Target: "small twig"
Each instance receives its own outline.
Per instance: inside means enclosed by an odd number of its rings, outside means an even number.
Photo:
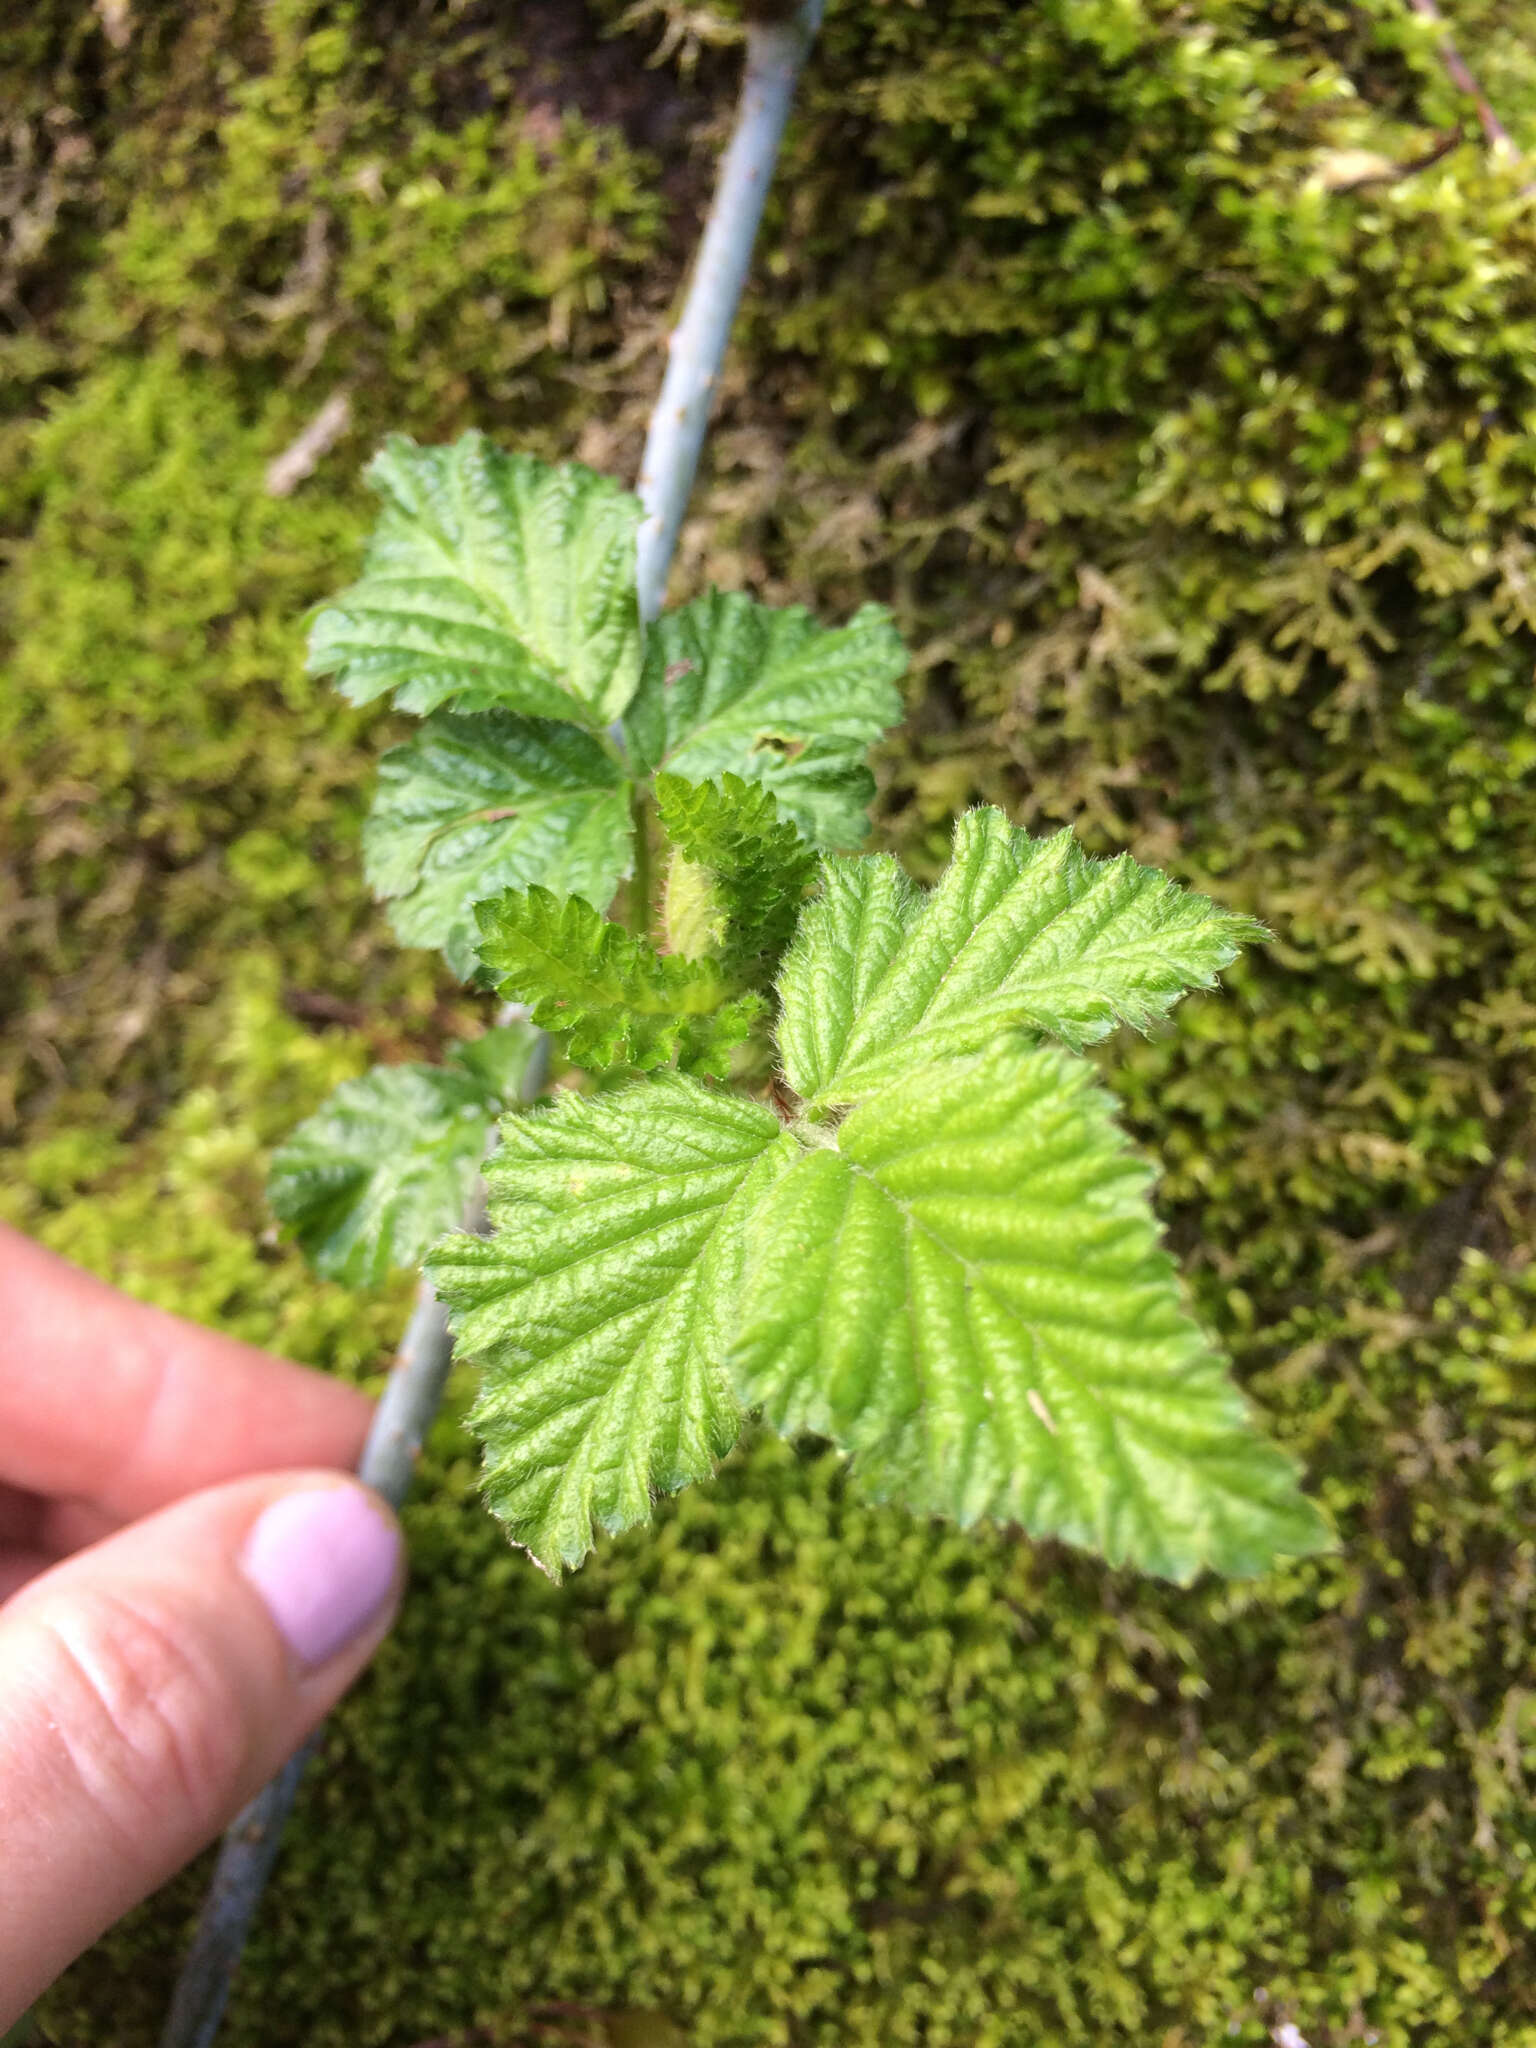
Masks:
[[[239,1815],[226,1833],[189,1953],[179,1974],[162,2038],[162,2048],[207,2048],[216,2035],[254,1911],[271,1871],[304,1768],[319,1745],[323,1731],[317,1730]],[[421,1441],[440,1400],[453,1352],[445,1314],[424,1279],[383,1397],[373,1419],[358,1474],[397,1507],[405,1497]]]
[[[643,618],[658,616],[686,504],[690,496],[732,323],[746,280],[752,249],[800,69],[820,21],[824,0],[806,0],[791,22],[754,22],[748,31],[746,67],[736,122],[724,157],[681,317],[670,338],[664,383],[650,423],[637,490],[647,513],[639,534],[639,594]]]
[[[1512,138],[1494,111],[1448,32],[1441,37],[1439,52],[1443,66],[1454,84],[1472,99],[1489,146],[1511,150],[1515,147]],[[1420,17],[1444,27],[1444,18],[1435,0],[1409,0],[1409,4]]]
[[[318,464],[345,432],[351,420],[351,400],[346,388],[341,388],[332,394],[286,449],[269,464],[265,473],[264,486],[267,496],[285,497],[312,474]]]
[[[305,1766],[318,1748],[323,1731],[319,1729],[235,1819],[226,1834],[191,1946],[176,1984],[160,2048],[208,2048],[215,2038],[254,1911],[272,1869]],[[359,1477],[398,1509],[406,1497],[426,1432],[439,1406],[452,1361],[452,1343],[445,1312],[423,1278],[384,1393],[375,1412],[357,1470]],[[547,1070],[548,1040],[541,1039],[522,1082],[521,1099],[530,1101],[542,1088]],[[482,1183],[466,1208],[464,1228],[479,1231],[485,1224],[485,1191]],[[500,1020],[505,1023],[524,1013],[508,1005]]]
[[[1460,130],[1453,129],[1438,136],[1429,148],[1414,158],[1397,161],[1368,150],[1348,149],[1328,152],[1322,157],[1314,177],[1316,185],[1327,192],[1338,194],[1352,193],[1376,186],[1397,184],[1439,163],[1457,147],[1463,138]],[[1205,274],[1212,279],[1221,278],[1221,273],[1212,271]]]
[[[647,621],[660,611],[670,561],[693,481],[719,367],[741,291],[796,78],[820,19],[823,0],[805,0],[792,24],[753,24],[738,111],[660,398],[652,415],[640,492],[648,513],[639,538],[640,607]],[[252,1918],[273,1864],[304,1767],[321,1739],[318,1730],[228,1830],[189,1953],[176,1985],[159,2048],[212,2048]],[[424,1282],[364,1450],[358,1474],[398,1507],[405,1496],[422,1440],[438,1407],[453,1353],[445,1315]],[[543,1085],[543,1065],[537,1056],[523,1085],[527,1100]],[[466,1220],[471,1229],[483,1221],[483,1207]]]

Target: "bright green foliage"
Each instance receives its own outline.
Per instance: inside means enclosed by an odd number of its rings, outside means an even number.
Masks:
[[[1026,1025],[1080,1049],[1123,1021],[1144,1029],[1192,986],[1209,987],[1247,939],[1266,936],[1253,920],[1233,915],[1124,855],[1108,863],[1087,858],[1069,830],[1040,841],[1012,828],[1002,812],[989,808],[971,812],[957,824],[951,863],[930,895],[915,892],[889,857],[826,865],[822,895],[807,913],[784,968],[782,1044],[787,1077],[801,1096],[817,1104],[848,1103],[930,1059],[978,1050],[1005,1024]]]
[[[740,1413],[719,1368],[740,1286],[744,1223],[779,1126],[771,1110],[667,1076],[641,1089],[590,1101],[567,1095],[556,1109],[506,1120],[500,1151],[486,1172],[494,1239],[457,1234],[434,1251],[428,1268],[439,1296],[452,1306],[457,1343],[486,1366],[473,1421],[486,1440],[486,1499],[551,1574],[581,1562],[590,1547],[593,1521],[612,1532],[649,1518],[653,1496],[707,1475],[736,1436]]]
[[[1291,1464],[1254,1430],[1220,1360],[1191,1319],[1147,1202],[1151,1173],[1129,1148],[1088,1068],[1055,1049],[1005,1043],[988,1055],[917,1071],[863,1103],[837,1129],[835,1146],[811,1142],[765,1192],[753,1217],[748,1292],[730,1362],[739,1393],[783,1433],[825,1435],[854,1454],[854,1476],[867,1492],[970,1525],[983,1515],[1013,1521],[1185,1583],[1205,1566],[1241,1576],[1330,1545],[1326,1523],[1297,1491]]]
[[[354,1286],[377,1285],[393,1269],[414,1265],[445,1228],[460,1218],[486,1149],[486,1122],[500,1107],[516,1100],[537,1038],[526,1026],[506,1026],[459,1050],[457,1058],[443,1068],[412,1063],[380,1068],[341,1084],[323,1107],[299,1126],[273,1157],[267,1192],[273,1211],[293,1229],[318,1273]]]
[[[727,772],[718,783],[693,784],[670,773],[656,777],[656,811],[674,853],[667,884],[664,916],[670,940],[682,952],[717,951],[740,972],[766,965],[771,973],[794,931],[802,901],[816,866],[815,853],[791,823],[779,822],[777,800],[770,791]]]
[[[391,919],[396,934],[407,944],[441,947],[453,972],[468,981],[475,968],[474,904],[506,887],[536,882],[605,905],[632,861],[628,787],[613,756],[595,738],[571,725],[495,711],[474,716],[438,712],[411,741],[383,755],[375,800],[362,834],[366,876],[377,896],[393,900]]]
[[[418,447],[403,436],[391,436],[367,473],[386,506],[369,547],[363,578],[319,613],[310,633],[309,665],[315,673],[334,674],[345,697],[360,705],[392,690],[398,707],[422,714],[445,704],[465,712],[503,709],[534,717],[572,720],[598,731],[619,716],[634,694],[640,667],[640,629],[633,564],[640,503],[611,480],[575,464],[552,466],[496,449],[473,429],[446,447]]]
[[[775,612],[744,596],[715,593],[652,628],[642,678],[634,554],[639,502],[590,470],[503,453],[474,431],[441,448],[390,437],[368,474],[386,501],[359,583],[319,613],[310,636],[310,670],[336,673],[343,696],[363,704],[393,689],[397,708],[435,715],[414,740],[388,755],[363,843],[370,884],[396,905],[394,927],[407,942],[442,946],[455,973],[474,975],[474,905],[507,885],[536,885],[603,907],[634,863],[632,806],[653,774],[671,787],[660,809],[681,833],[669,876],[666,927],[680,953],[716,952],[735,978],[766,979],[787,942],[810,862],[793,822],[778,824],[773,791],[799,826],[829,846],[862,836],[873,781],[862,759],[868,743],[900,714],[893,685],[907,658],[886,613],[867,605],[845,629],[825,632],[800,608]],[[633,1038],[596,1023],[572,1041],[576,1057],[651,1065],[679,1048],[653,1035]],[[728,1031],[695,1043],[683,1063],[713,1072],[752,1014],[739,1007]],[[678,769],[728,776],[733,792],[692,797]],[[610,731],[640,684],[621,750]]]
[[[723,1073],[733,1047],[745,1040],[762,1003],[752,994],[728,1000],[730,991],[715,963],[661,954],[646,940],[609,921],[581,898],[560,898],[538,884],[525,891],[510,890],[475,907],[481,933],[479,956],[502,996],[529,1005],[534,1022],[564,1036],[571,1058],[583,1066],[652,1068],[674,1059],[685,1072]]]
[[[697,783],[732,773],[770,789],[784,815],[813,843],[833,849],[857,845],[867,831],[866,809],[875,788],[864,758],[869,746],[902,715],[895,684],[907,665],[906,651],[886,610],[865,604],[843,629],[824,629],[801,607],[771,610],[738,593],[715,591],[661,618],[648,633],[640,684],[623,726],[637,765],[649,772],[664,770]]]
[[[1142,1017],[1233,953],[1240,922],[1125,861],[1094,870],[980,812],[961,823],[953,865],[922,906],[905,896],[896,935],[928,936],[928,951],[879,945],[878,913],[819,927],[786,965],[784,1024],[826,1052],[812,1021],[826,1019],[839,1048],[867,1004],[884,1018],[852,1091],[835,1052],[822,1063],[833,1102],[874,1091],[835,1131],[754,1109],[745,1124],[700,1086],[637,1087],[505,1129],[516,1160],[491,1240],[456,1239],[431,1268],[463,1354],[484,1365],[489,1497],[515,1536],[553,1569],[585,1555],[592,1518],[613,1529],[643,1514],[657,1426],[650,1401],[607,1395],[616,1362],[643,1331],[642,1384],[728,1386],[784,1433],[824,1435],[853,1456],[855,1477],[875,1494],[970,1524],[990,1514],[1185,1582],[1205,1565],[1243,1575],[1328,1545],[1327,1525],[1297,1491],[1291,1463],[1256,1434],[1217,1356],[1190,1318],[1147,1200],[1151,1175],[1129,1150],[1085,1066],[1003,1028],[1068,1015],[1067,1036],[1118,1011]],[[565,1025],[585,1064],[702,1064],[684,1039],[686,1012],[718,1005],[723,987],[714,960],[662,956],[582,903],[536,888],[479,906],[485,963],[538,1020]],[[804,876],[794,846],[740,784],[709,794],[664,785],[659,795],[683,848],[741,866],[770,848],[779,876]],[[599,1462],[632,1475],[621,1497],[593,1494],[584,1453],[554,1504],[536,1474],[567,1459],[565,1433],[548,1450],[546,1427],[602,1394]],[[896,875],[893,862],[822,862],[829,892],[840,874]],[[696,1454],[667,1466],[669,1490],[708,1468]],[[710,1432],[729,1438],[725,1391],[709,1401]],[[590,1163],[610,1146],[612,1175],[594,1184]],[[590,1318],[613,1303],[593,1355]],[[963,1026],[938,1001],[954,982]],[[870,933],[881,970],[870,974],[860,945]]]

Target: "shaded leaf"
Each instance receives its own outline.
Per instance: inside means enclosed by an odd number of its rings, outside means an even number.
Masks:
[[[489,1107],[509,1106],[536,1093],[546,1058],[544,1035],[530,1022],[517,1021],[489,1028],[475,1038],[450,1048],[448,1063],[470,1075],[481,1088]]]
[[[903,714],[895,684],[907,665],[907,654],[884,608],[865,605],[843,629],[825,630],[801,607],[771,610],[738,593],[713,592],[659,619],[647,634],[642,680],[624,721],[627,743],[642,770],[666,770],[698,783],[731,773],[772,790],[784,815],[809,839],[828,849],[858,845],[867,830],[866,808],[875,788],[864,760],[868,747]]]
[[[339,1086],[319,1111],[301,1123],[272,1159],[267,1188],[268,1201],[279,1219],[290,1225],[317,1273],[359,1288],[379,1284],[392,1269],[413,1266],[442,1231],[460,1219],[486,1148],[489,1116],[500,1103],[484,1076],[461,1067],[444,1069],[413,1064],[381,1067]]]
[[[439,711],[409,742],[383,755],[374,803],[362,835],[367,880],[378,896],[394,899],[390,916],[396,933],[407,944],[441,947],[453,971],[467,981],[476,967],[474,904],[508,886],[532,884],[606,904],[633,861],[629,787],[613,757],[594,737],[568,725],[499,711],[471,716]]]

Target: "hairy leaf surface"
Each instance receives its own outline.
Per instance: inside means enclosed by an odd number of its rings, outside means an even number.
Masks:
[[[596,738],[567,724],[502,712],[467,715],[439,711],[412,740],[382,756],[374,803],[362,835],[367,880],[379,896],[393,899],[391,923],[407,944],[442,947],[452,971],[467,980],[477,964],[474,904],[508,886],[539,882],[553,891],[606,904],[633,859],[628,785],[611,755]]]
[[[697,783],[731,773],[772,790],[782,811],[813,843],[833,849],[858,845],[867,830],[866,808],[875,788],[863,758],[869,745],[902,716],[896,683],[908,663],[905,650],[884,608],[865,605],[844,629],[824,630],[803,608],[769,609],[740,594],[715,591],[659,619],[648,632],[641,683],[624,721],[627,741],[637,764],[647,772],[664,769]]]
[[[485,1495],[514,1538],[554,1574],[581,1561],[591,1545],[594,1524],[612,1532],[649,1519],[652,1497],[707,1475],[737,1436],[740,1412],[719,1365],[741,1289],[742,1219],[784,1157],[777,1119],[762,1106],[671,1075],[595,1099],[566,1095],[556,1107],[508,1120],[486,1175],[493,1237],[450,1236],[430,1256],[430,1279],[448,1308],[460,1353],[480,1361],[485,1376],[470,1420],[485,1441]]]
[[[462,711],[502,708],[535,717],[569,719],[598,731],[620,715],[633,696],[639,676],[641,633],[636,592],[635,537],[642,511],[637,499],[606,478],[575,464],[553,466],[499,450],[473,430],[448,446],[421,447],[392,435],[367,472],[385,504],[359,581],[317,615],[310,634],[309,666],[316,674],[333,672],[349,701],[363,704],[393,689],[398,707],[423,714],[447,703]]]
[[[872,1495],[970,1523],[986,1515],[1094,1548],[1108,1558],[1185,1582],[1204,1566],[1243,1576],[1328,1545],[1327,1527],[1298,1490],[1290,1463],[1254,1429],[1218,1358],[1188,1315],[1147,1199],[1150,1173],[1128,1147],[1087,1067],[1055,1048],[1017,1043],[916,1073],[858,1106],[830,1139],[819,1132],[758,1200],[749,1230],[748,1293],[730,1366],[739,1395],[785,1433],[825,1434],[853,1454],[855,1475]]]
[[[1247,939],[1264,936],[1263,928],[1123,856],[1103,862],[1086,856],[1069,831],[1034,840],[990,807],[970,812],[957,825],[951,863],[931,893],[917,892],[888,856],[825,864],[823,894],[806,911],[782,973],[780,1042],[787,1077],[800,1094],[816,1104],[849,1102],[934,1059],[977,1051],[1007,1025],[1025,1025],[1080,1049],[1123,1021],[1144,1029],[1191,987],[1209,987]]]
[[[529,1004],[534,1023],[566,1035],[571,1058],[584,1066],[653,1068],[674,1060],[687,1072],[723,1073],[732,1049],[746,1038],[763,1005],[753,994],[727,1001],[729,990],[715,962],[660,955],[649,942],[606,920],[581,898],[563,899],[537,885],[525,891],[510,890],[477,906],[481,959],[502,996]]]
[[[656,812],[675,853],[667,890],[667,929],[681,952],[715,950],[727,965],[746,968],[760,961],[774,963],[792,935],[803,897],[817,866],[814,851],[792,823],[781,820],[773,792],[728,773],[717,783],[694,784],[669,773],[656,777]],[[674,905],[680,875],[708,900],[707,916],[695,919],[701,944],[692,944]]]

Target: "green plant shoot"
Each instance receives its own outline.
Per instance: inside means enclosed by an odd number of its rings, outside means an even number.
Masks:
[[[583,1074],[552,1103],[506,1114],[484,1170],[490,1233],[454,1230],[483,1159],[487,1117],[516,1100],[534,1034],[518,1024],[457,1049],[444,1068],[386,1067],[342,1088],[277,1154],[269,1195],[321,1271],[358,1285],[422,1260],[482,1381],[471,1419],[484,1444],[486,1498],[513,1538],[552,1574],[581,1563],[595,1536],[647,1521],[655,1496],[707,1477],[754,1412],[778,1432],[830,1439],[869,1494],[965,1524],[995,1517],[1181,1582],[1205,1568],[1244,1576],[1332,1541],[1286,1457],[1257,1430],[1161,1244],[1150,1179],[1081,1051],[1121,1024],[1147,1030],[1189,989],[1207,989],[1260,927],[1127,858],[1091,860],[1068,832],[1034,840],[990,808],[960,818],[947,870],[924,892],[890,858],[857,855],[874,786],[866,752],[900,718],[904,650],[886,612],[868,605],[841,629],[715,591],[642,629],[634,568],[637,501],[578,465],[547,467],[470,435],[444,449],[391,439],[370,472],[386,506],[360,580],[315,620],[310,660],[357,703],[386,694],[424,724],[385,758],[363,850],[403,942],[439,946],[457,975],[520,1006]]]

